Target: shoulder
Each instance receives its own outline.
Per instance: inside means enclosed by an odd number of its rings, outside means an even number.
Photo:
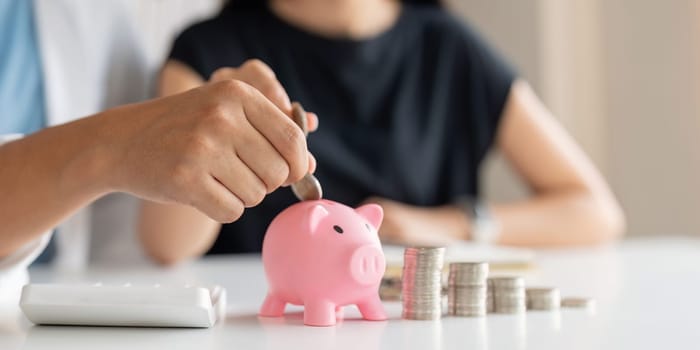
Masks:
[[[508,60],[496,49],[473,27],[463,19],[440,7],[425,6],[407,6],[407,11],[408,22],[413,22],[415,27],[421,28],[423,40],[438,55],[450,55],[466,68],[478,69],[488,73],[492,79],[495,75],[501,77],[507,82],[515,77],[517,73]]]

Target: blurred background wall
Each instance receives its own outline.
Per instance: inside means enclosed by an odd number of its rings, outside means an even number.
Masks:
[[[507,56],[603,172],[626,211],[629,223],[629,235],[676,234],[700,234],[700,136],[700,40],[700,0],[445,0],[448,6],[480,31],[496,48]],[[159,66],[175,34],[191,22],[208,16],[217,11],[220,0],[132,0],[137,19],[147,35],[148,50],[154,67]],[[485,173],[485,190],[493,200],[510,200],[522,197],[527,190],[498,154],[492,154]]]

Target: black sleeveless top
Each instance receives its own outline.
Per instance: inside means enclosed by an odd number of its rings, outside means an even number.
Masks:
[[[462,195],[477,195],[479,167],[495,138],[501,114],[516,73],[471,29],[438,7],[404,5],[400,17],[391,28],[375,37],[364,40],[324,37],[304,31],[283,21],[266,8],[237,10],[226,8],[216,17],[188,28],[175,41],[170,58],[185,63],[206,79],[219,67],[238,66],[248,59],[257,58],[270,65],[293,101],[300,101],[305,108],[318,114],[321,128],[309,136],[308,145],[318,162],[316,175],[323,186],[325,198],[355,206],[369,196],[380,196],[415,205],[432,206],[445,204]],[[281,188],[270,195],[257,207],[248,209],[238,222],[225,225],[210,253],[260,252],[265,229],[275,215],[297,201],[289,188]]]

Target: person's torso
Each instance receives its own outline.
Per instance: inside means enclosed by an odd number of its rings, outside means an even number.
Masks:
[[[491,136],[471,121],[483,114],[482,108],[472,97],[468,58],[460,47],[460,34],[441,22],[440,11],[406,8],[392,28],[373,38],[360,41],[324,38],[291,26],[265,10],[225,12],[215,19],[200,25],[197,31],[208,39],[199,46],[191,64],[204,78],[220,67],[241,65],[246,59],[259,58],[271,67],[293,101],[298,101],[308,110],[319,114],[320,128],[309,136],[308,144],[318,163],[315,175],[323,186],[325,198],[355,206],[371,196],[379,196],[415,205],[430,206],[444,204],[460,195],[477,193],[478,165],[486,152],[484,145]],[[212,253],[255,251],[260,249],[265,228],[277,213],[296,201],[290,190],[285,188],[271,194],[257,207],[248,209],[239,221],[224,226]]]

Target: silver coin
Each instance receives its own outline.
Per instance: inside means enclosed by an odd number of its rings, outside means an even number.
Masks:
[[[300,201],[311,200],[318,200],[323,197],[323,193],[321,185],[317,178],[311,174],[306,174],[303,178],[290,186],[294,194]],[[296,124],[300,127],[305,137],[308,136],[308,130],[307,115],[300,103],[294,102],[292,105],[292,118]]]
[[[524,288],[525,285],[523,277],[492,277],[487,280],[491,283],[495,289],[504,288]]]
[[[595,299],[591,298],[575,297],[567,297],[562,299],[561,300],[561,306],[568,308],[586,308],[591,309],[595,308],[596,304]]]
[[[527,305],[526,293],[524,286],[524,280],[520,277],[497,277],[495,278],[489,278],[487,283],[491,291],[493,306],[493,312],[510,314],[517,313],[521,313],[525,312]]]
[[[452,263],[449,268],[447,293],[448,295],[448,314],[457,317],[480,317],[486,315],[489,309],[488,304],[488,290],[487,286],[488,268],[488,264],[484,263]]]
[[[449,267],[449,280],[456,282],[472,282],[476,281],[481,282],[485,282],[488,275],[489,267],[488,263],[479,262],[475,263],[451,263]]]
[[[323,194],[322,188],[317,178],[312,174],[306,174],[302,179],[297,182],[292,184],[291,188],[294,194],[300,201],[311,200],[318,200],[322,198]]]
[[[555,310],[560,308],[561,302],[560,292],[558,288],[526,288],[527,306],[528,310]]]
[[[525,301],[526,300],[526,296],[524,292],[525,291],[518,293],[514,292],[504,293],[495,292],[494,295],[494,300],[497,302],[501,301],[514,300],[521,300]]]
[[[440,318],[442,314],[442,271],[444,264],[444,253],[445,249],[442,247],[411,247],[404,250],[404,265],[402,271],[402,286],[401,297],[403,309],[402,317],[407,319],[424,320],[432,320]]]

